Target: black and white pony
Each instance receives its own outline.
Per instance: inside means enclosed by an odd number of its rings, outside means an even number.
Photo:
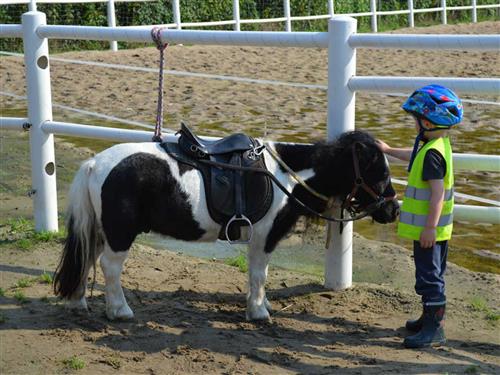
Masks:
[[[158,143],[130,143],[115,145],[83,163],[75,177],[70,190],[67,223],[67,238],[54,283],[55,293],[69,301],[72,308],[88,309],[85,296],[89,271],[99,258],[105,280],[106,313],[109,320],[133,318],[133,312],[127,303],[120,282],[121,272],[130,247],[138,234],[151,231],[185,241],[216,241],[221,228],[209,215],[202,176],[198,170],[179,163],[165,152]],[[360,173],[365,183],[379,196],[388,198],[370,214],[376,222],[387,223],[396,220],[399,209],[391,183],[387,161],[371,136],[363,132],[349,132],[330,143],[322,142],[314,144],[268,143],[281,159],[313,189],[325,196],[343,199],[352,193],[356,178],[353,159],[357,158]],[[278,242],[289,232],[300,216],[311,215],[274,185],[273,201],[267,214],[255,224],[248,252],[249,280],[246,317],[252,320],[269,319],[271,307],[266,297],[265,288],[269,259]],[[265,162],[270,172],[296,197],[316,212],[325,212],[326,203],[309,192],[286,172],[268,152],[264,152]],[[357,189],[352,197],[358,207],[368,207],[375,198],[363,189]],[[354,143],[358,145],[356,158],[352,151]]]

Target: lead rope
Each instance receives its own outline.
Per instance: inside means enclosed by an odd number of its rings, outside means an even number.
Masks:
[[[152,142],[162,142],[161,132],[163,120],[163,84],[164,60],[164,50],[168,47],[168,43],[162,43],[161,38],[161,31],[166,28],[162,27],[153,27],[151,30],[151,34],[152,38],[156,45],[156,46],[160,53],[159,72],[158,100],[157,107],[157,113],[154,134],[152,138]]]

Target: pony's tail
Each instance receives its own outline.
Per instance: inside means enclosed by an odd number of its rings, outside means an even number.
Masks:
[[[56,270],[54,281],[54,294],[67,299],[82,298],[85,291],[86,279],[90,267],[95,265],[98,249],[102,244],[100,232],[95,212],[90,198],[89,187],[89,176],[95,164],[94,160],[90,159],[83,164],[77,173],[73,181],[69,194],[69,202],[66,225],[67,229],[67,235],[62,255]]]

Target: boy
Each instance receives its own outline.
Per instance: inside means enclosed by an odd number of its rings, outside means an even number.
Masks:
[[[409,176],[402,207],[398,229],[398,236],[413,240],[416,282],[415,287],[416,293],[422,297],[423,312],[419,319],[407,321],[406,328],[416,334],[406,337],[403,345],[408,348],[419,348],[445,344],[444,325],[444,316],[446,303],[444,274],[446,267],[448,241],[451,237],[453,221],[453,174],[452,151],[448,134],[450,128],[462,121],[463,111],[461,100],[450,90],[438,85],[430,85],[416,90],[401,107],[414,116],[417,135],[413,149],[392,148],[382,141],[377,141],[381,151],[389,155],[409,162]],[[420,141],[425,143],[418,151]]]

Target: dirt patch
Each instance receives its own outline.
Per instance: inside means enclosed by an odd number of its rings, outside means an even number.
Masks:
[[[93,296],[89,300],[91,311],[83,315],[68,311],[52,295],[50,286],[36,279],[44,271],[54,269],[61,247],[58,243],[49,243],[27,252],[14,248],[1,248],[0,259],[2,298],[0,333],[1,344],[0,363],[2,373],[67,373],[72,357],[84,362],[82,373],[202,373],[306,373],[310,374],[351,373],[368,374],[391,373],[461,373],[469,371],[494,374],[500,371],[500,343],[497,325],[487,320],[483,312],[472,309],[471,297],[481,295],[490,306],[499,306],[499,276],[473,273],[451,264],[448,279],[450,304],[447,325],[448,345],[440,349],[426,350],[404,350],[400,342],[407,333],[401,326],[404,320],[419,312],[418,300],[409,289],[393,287],[391,279],[381,284],[357,283],[353,288],[340,292],[325,291],[318,278],[274,268],[269,271],[268,294],[275,310],[271,322],[253,323],[244,321],[246,276],[237,269],[215,261],[202,260],[134,244],[122,278],[126,296],[136,315],[135,320],[128,322],[110,322],[104,316],[103,278],[99,269]],[[385,274],[397,274],[409,284],[412,278],[411,259],[403,248],[370,241],[357,237],[355,246],[356,264],[364,268],[368,263],[376,264],[381,278]],[[31,286],[16,289],[19,279],[33,279]],[[21,291],[27,299],[23,304],[16,298],[16,291]]]

